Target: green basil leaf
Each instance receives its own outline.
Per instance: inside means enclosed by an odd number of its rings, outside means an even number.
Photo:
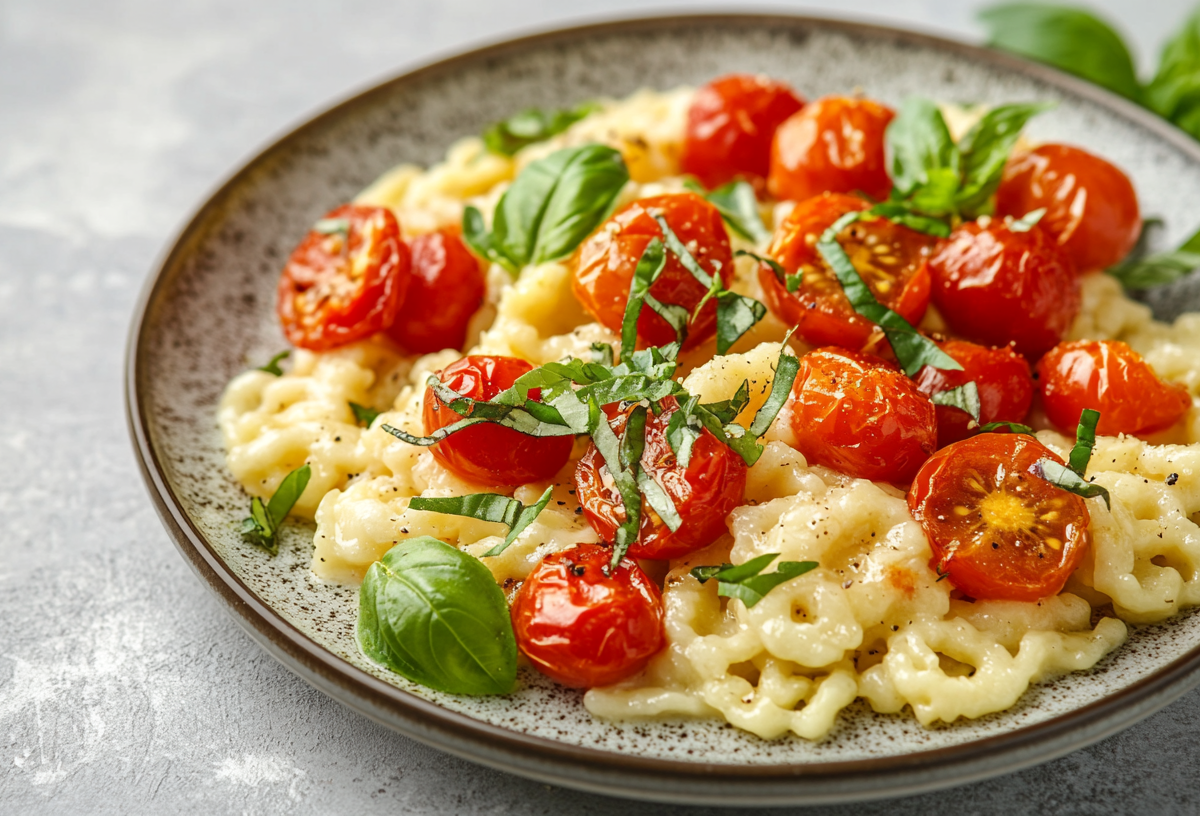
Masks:
[[[716,349],[718,355],[723,355],[747,332],[765,317],[767,310],[765,305],[756,299],[741,295],[725,289],[717,297],[717,328]],[[720,280],[720,276],[714,276],[714,281]]]
[[[1010,221],[1008,225],[1008,229],[1013,232],[1022,233],[1027,232],[1040,222],[1047,212],[1046,208],[1039,208],[1028,213],[1020,219]]]
[[[672,414],[669,420],[666,435],[669,446],[676,456],[677,463],[680,467],[687,468],[690,462],[693,447],[700,434],[700,430],[692,425],[692,415],[699,398],[692,396],[679,410]]]
[[[645,305],[649,307],[669,324],[676,334],[676,342],[680,344],[686,339],[689,314],[685,307],[675,304],[664,304],[648,293],[645,296]]]
[[[645,428],[647,419],[648,409],[645,405],[636,405],[630,412],[619,444],[618,453],[620,468],[629,470],[638,465],[645,447]]]
[[[639,468],[637,472],[637,483],[642,495],[650,507],[662,520],[671,532],[677,531],[682,525],[682,520],[670,496],[657,480],[643,468]]]
[[[793,293],[799,290],[803,280],[801,271],[791,274],[787,273],[784,267],[773,259],[745,250],[735,250],[734,256],[747,256],[753,258],[761,264],[767,265],[774,273],[779,281],[784,284],[786,291]]]
[[[727,225],[743,237],[759,245],[767,244],[771,239],[771,233],[763,223],[758,206],[758,201],[752,185],[744,181],[734,181],[726,184],[706,193],[699,191],[718,211]]]
[[[536,503],[530,506],[522,508],[504,541],[484,554],[485,557],[495,556],[500,554],[517,539],[522,532],[532,523],[548,504],[553,494],[553,486],[549,486]]]
[[[933,404],[956,408],[970,415],[975,422],[979,423],[981,407],[977,384],[973,380],[961,386],[933,394],[931,398]]]
[[[351,401],[349,405],[357,423],[369,428],[374,421],[380,414],[380,412],[370,408]]]
[[[705,404],[704,408],[716,416],[722,424],[727,424],[733,421],[737,416],[749,403],[750,397],[748,380],[744,380],[731,399]]]
[[[1121,36],[1106,23],[1089,13],[1075,8],[1037,3],[1020,2],[997,5],[983,11],[979,17],[988,29],[990,46],[1008,51],[1045,63],[1109,89],[1130,99],[1137,100],[1141,94],[1131,55]]]
[[[555,260],[569,255],[603,220],[630,176],[619,151],[599,144],[588,145],[560,150],[530,164],[520,173],[500,199],[494,215],[492,234],[496,247],[518,267]]]
[[[478,209],[469,205],[465,207],[462,222],[462,232],[464,240],[477,255],[491,262],[497,263],[504,268],[511,274],[516,275],[519,270],[519,264],[505,253],[493,234],[487,230],[482,214]]]
[[[663,240],[668,250],[678,258],[683,266],[707,289],[712,288],[712,277],[698,262],[674,232],[661,214],[652,214],[663,233]]]
[[[264,365],[256,369],[277,376],[283,376],[283,372],[278,363],[289,357],[291,352],[290,350],[284,350],[275,355]]]
[[[951,202],[958,185],[959,171],[958,164],[959,156],[941,111],[932,101],[919,97],[910,97],[905,99],[895,117],[889,124],[884,134],[888,165],[894,188],[894,197],[906,198],[935,182],[935,177],[949,178],[953,186],[950,196]],[[937,174],[939,170],[949,172]]]
[[[1144,89],[1144,103],[1148,107],[1186,131],[1194,137],[1200,138],[1200,9],[1197,9],[1163,48],[1157,73]]]
[[[1146,289],[1178,280],[1200,267],[1200,231],[1196,231],[1178,250],[1152,254],[1141,258],[1135,255],[1125,262],[1109,269],[1108,272],[1119,280],[1125,289],[1133,290]]]
[[[692,569],[691,574],[702,584],[713,578],[718,579],[718,595],[742,600],[747,608],[753,607],[772,589],[785,582],[815,569],[818,565],[816,561],[795,562],[791,561],[779,562],[774,573],[761,572],[778,557],[780,553],[768,553],[736,566],[727,563],[720,566],[700,566]]]
[[[965,218],[973,218],[991,211],[992,198],[1001,181],[1004,168],[1025,124],[1034,116],[1053,107],[1051,103],[1018,103],[998,106],[989,110],[963,137],[958,144],[962,159],[961,169],[963,177],[962,188],[957,201],[957,208]]]
[[[1062,489],[1085,498],[1099,497],[1104,499],[1106,505],[1111,511],[1111,501],[1109,493],[1106,488],[1087,481],[1073,470],[1049,458],[1038,461],[1034,467],[1036,475]]]
[[[1031,436],[1035,436],[1035,431],[1030,427],[1016,422],[999,421],[984,424],[980,426],[979,432],[986,433],[1006,431],[1012,433],[1018,433]]]
[[[596,102],[586,102],[571,109],[549,110],[529,108],[490,126],[483,132],[483,139],[488,151],[510,157],[526,146],[546,140],[564,131],[576,122],[602,108]]]
[[[339,234],[348,239],[350,228],[350,220],[346,218],[338,218],[336,219],[323,219],[319,220],[313,225],[312,230],[320,234],[328,235]]]
[[[631,283],[621,328],[621,347],[620,360],[624,363],[629,361],[636,350],[637,326],[641,311],[650,288],[665,268],[666,254],[663,243],[657,238],[652,238],[646,246],[638,261]]]
[[[265,549],[273,555],[277,553],[278,545],[277,537],[279,529],[289,513],[304,491],[311,476],[311,467],[305,464],[289,473],[282,481],[269,501],[265,503],[258,496],[251,499],[251,515],[242,521],[240,529],[244,540]]]
[[[957,214],[959,209],[959,198],[961,194],[961,179],[957,171],[949,168],[937,168],[929,170],[929,181],[910,194],[908,202],[914,211],[931,216],[936,220]]]
[[[698,566],[690,570],[690,574],[698,580],[702,584],[713,578],[722,571],[730,569],[735,565],[727,562],[721,565]]]
[[[614,364],[614,352],[611,344],[596,342],[591,344],[590,349],[592,357],[592,362],[599,365],[610,367]]]
[[[901,202],[890,201],[880,203],[873,206],[867,211],[867,215],[877,215],[915,231],[941,238],[949,237],[951,230],[950,225],[942,218],[918,214],[913,210],[912,205]]]
[[[481,557],[490,557],[499,555],[516,540],[520,533],[530,525],[547,505],[554,489],[549,486],[536,504],[526,507],[517,499],[497,494],[484,493],[455,497],[413,497],[409,503],[409,509],[469,517],[489,522],[500,523],[510,528],[503,542],[490,549]]]
[[[1081,413],[1080,421],[1077,427],[1076,442],[1069,456],[1069,467],[1082,477],[1085,473],[1095,444],[1096,429],[1100,416],[1100,412],[1093,409],[1084,409]]]
[[[369,568],[360,591],[360,606],[356,635],[365,656],[418,684],[447,693],[473,695],[506,694],[513,690],[516,680],[517,650],[507,602],[490,571],[475,558],[431,537],[423,536],[400,543]]]
[[[716,575],[719,580],[729,583],[738,583],[758,575],[778,557],[781,553],[768,553],[752,559],[740,565],[730,567]]]
[[[785,337],[775,371],[770,392],[767,399],[757,412],[748,430],[749,434],[756,438],[763,436],[768,430],[790,395],[800,365],[799,358],[787,353],[787,338]]]

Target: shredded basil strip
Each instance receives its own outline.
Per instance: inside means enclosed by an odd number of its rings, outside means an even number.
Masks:
[[[1095,445],[1096,429],[1100,416],[1100,412],[1093,409],[1083,409],[1077,428],[1076,442],[1069,456],[1069,467],[1081,476],[1084,476]]]
[[[535,504],[527,507],[515,498],[489,493],[473,494],[457,497],[413,497],[409,503],[409,509],[462,516],[505,525],[510,529],[503,542],[485,553],[480,557],[492,557],[502,554],[536,518],[547,505],[554,489],[549,486]]]
[[[919,232],[941,238],[949,237],[951,230],[950,226],[944,218],[922,215],[914,211],[911,205],[899,202],[890,201],[880,203],[873,206],[867,211],[867,215],[876,215],[913,230]]]
[[[671,532],[677,531],[682,525],[682,520],[670,496],[657,480],[643,468],[639,468],[637,472],[637,484],[648,505],[662,520]]]
[[[750,402],[749,384],[748,380],[744,380],[731,399],[718,402],[705,404],[704,407],[715,415],[724,425],[732,422]]]
[[[1046,208],[1039,208],[1028,213],[1020,219],[1012,220],[1008,225],[1009,231],[1021,233],[1027,232],[1034,226],[1040,222],[1047,212]]]
[[[752,185],[744,181],[729,182],[709,192],[691,178],[685,182],[685,187],[701,195],[716,208],[727,225],[742,237],[759,245],[767,243],[771,240],[771,233],[763,222],[758,206],[758,201]]]
[[[766,433],[789,397],[800,366],[799,358],[786,353],[788,337],[785,337],[768,397],[756,414],[748,430],[751,435],[758,439]]]
[[[975,422],[979,423],[981,407],[977,383],[972,381],[960,386],[933,394],[931,398],[933,404],[956,408],[970,415]]]
[[[282,481],[269,501],[265,503],[258,496],[251,499],[251,515],[242,521],[240,531],[244,540],[266,550],[273,556],[278,552],[278,531],[289,513],[305,490],[311,475],[311,467],[305,464],[289,473]]]
[[[670,227],[664,216],[660,213],[651,213],[660,227],[666,247],[679,259],[681,263],[706,289],[712,287],[712,276],[706,271],[702,267]]]
[[[1008,432],[1035,436],[1034,430],[1029,426],[1014,422],[1002,421],[997,421],[981,425],[979,429],[979,433],[992,433],[1007,430]]]
[[[510,156],[529,145],[546,140],[564,131],[569,127],[602,107],[597,102],[585,102],[571,109],[548,110],[529,108],[491,125],[483,133],[484,143],[488,150],[501,155]]]
[[[382,413],[373,409],[351,401],[349,405],[357,423],[369,428],[374,420]]]
[[[1073,470],[1049,458],[1045,458],[1038,461],[1035,466],[1037,475],[1054,485],[1062,489],[1085,498],[1103,497],[1106,507],[1111,510],[1111,501],[1109,493],[1103,486],[1089,482]]]
[[[691,574],[702,584],[714,578],[718,580],[718,595],[741,600],[747,608],[753,607],[772,589],[789,580],[807,573],[819,566],[815,561],[785,561],[777,563],[776,572],[763,574],[763,570],[779,557],[780,553],[768,553],[736,566],[727,563],[719,566],[700,566],[692,569]]]
[[[700,425],[693,415],[699,400],[698,396],[690,396],[680,408],[669,419],[666,434],[667,442],[671,449],[675,453],[677,462],[680,467],[687,468],[690,462],[692,449],[700,434]]]
[[[591,344],[590,349],[592,358],[591,362],[597,365],[611,367],[614,363],[614,353],[611,344],[596,342]]]
[[[631,283],[621,328],[621,346],[620,361],[624,363],[628,362],[636,349],[637,327],[643,305],[649,293],[650,288],[665,268],[666,255],[663,243],[657,238],[652,238],[639,259]]]
[[[265,364],[256,369],[276,376],[283,376],[283,372],[279,365],[281,361],[286,359],[291,355],[291,350],[284,350],[275,355]]]
[[[735,251],[734,255],[751,257],[761,264],[767,265],[773,272],[789,293],[793,293],[798,290],[802,282],[802,272],[798,271],[793,274],[787,273],[784,267],[773,259],[747,250],[740,249]]]

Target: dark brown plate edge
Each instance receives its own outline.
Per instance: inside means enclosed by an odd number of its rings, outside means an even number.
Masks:
[[[707,26],[808,30],[818,28],[954,53],[1026,76],[1099,105],[1157,135],[1200,164],[1200,146],[1186,134],[1129,101],[1060,71],[1009,55],[915,31],[826,17],[751,12],[634,17],[537,32],[460,52],[376,82],[286,130],[222,180],[188,218],[158,258],[135,307],[126,352],[126,415],[140,470],[160,518],[192,569],[225,601],[237,622],[270,654],[315,687],[372,720],[439,749],[488,766],[543,781],[597,793],[673,803],[781,805],[855,801],[916,793],[991,777],[1055,758],[1122,730],[1200,685],[1200,648],[1194,649],[1147,677],[1113,695],[1058,717],[960,746],[861,760],[764,766],[690,762],[628,755],[567,744],[504,729],[449,710],[374,678],[316,644],[262,601],[226,567],[185,513],[167,481],[151,440],[139,384],[145,372],[145,334],[155,302],[169,281],[167,274],[209,230],[223,206],[300,132],[321,127],[398,84],[519,49],[599,34]]]

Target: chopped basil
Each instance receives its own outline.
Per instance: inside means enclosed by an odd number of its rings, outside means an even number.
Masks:
[[[691,574],[702,584],[714,578],[718,580],[718,595],[741,600],[747,608],[753,607],[771,590],[782,583],[805,574],[818,567],[818,562],[812,561],[797,562],[793,561],[778,562],[775,572],[763,574],[763,570],[779,557],[780,553],[768,553],[736,566],[728,563],[718,566],[700,566],[692,569]]]
[[[1102,497],[1107,507],[1111,510],[1111,499],[1107,489],[1086,480],[1085,474],[1095,443],[1095,430],[1101,413],[1092,409],[1085,409],[1082,413],[1077,429],[1076,442],[1068,458],[1069,467],[1048,458],[1040,459],[1036,465],[1038,475],[1060,488],[1085,498]]]
[[[685,187],[700,194],[716,208],[727,225],[742,237],[759,245],[765,244],[771,240],[771,234],[762,220],[758,205],[758,201],[752,185],[744,181],[734,181],[721,186],[711,191],[707,191],[700,185],[689,178],[685,183]]]
[[[1029,426],[1014,422],[1002,421],[990,422],[980,426],[979,433],[989,433],[1005,431],[1012,433],[1016,433],[1034,436],[1035,434],[1034,430]]]
[[[793,274],[787,273],[784,267],[773,259],[745,250],[740,249],[735,252],[735,256],[748,256],[763,264],[767,265],[774,273],[780,282],[784,284],[786,290],[790,293],[796,292],[802,284],[802,272],[798,271]]]
[[[682,520],[670,496],[657,480],[643,468],[639,468],[637,472],[637,484],[647,503],[663,521],[671,532],[677,531],[682,525]]]
[[[931,398],[933,404],[956,408],[970,415],[975,422],[979,423],[981,407],[977,384],[973,380],[961,386],[933,394]]]
[[[597,102],[586,102],[573,108],[556,110],[544,110],[536,108],[529,108],[490,126],[484,132],[482,140],[489,151],[502,155],[511,156],[526,146],[546,140],[564,131],[576,122],[602,108]]]
[[[1012,220],[1008,225],[1008,229],[1013,232],[1023,233],[1029,231],[1034,226],[1039,223],[1046,213],[1046,208],[1039,208],[1028,213],[1020,219]]]
[[[614,363],[614,354],[612,346],[606,343],[597,342],[591,344],[590,349],[593,363],[603,366],[612,366]]]
[[[240,531],[244,540],[266,550],[272,555],[278,554],[278,532],[285,519],[306,488],[311,475],[311,467],[305,464],[289,473],[282,481],[269,501],[265,503],[258,496],[251,499],[251,515],[242,521]]]
[[[365,656],[416,683],[451,694],[484,695],[510,693],[516,683],[517,651],[507,600],[491,573],[479,560],[437,539],[424,536],[399,543],[368,569],[361,588],[356,637]]]
[[[463,237],[477,253],[515,273],[528,264],[538,264],[567,256],[604,220],[621,189],[629,179],[628,171],[619,151],[599,144],[589,144],[578,147],[562,149],[529,164],[516,178],[497,204],[491,231],[486,230],[481,212],[470,206],[463,211]]]
[[[642,308],[650,288],[665,268],[666,255],[663,243],[657,238],[652,238],[645,248],[637,263],[631,282],[621,329],[621,362],[627,362],[636,350],[637,328]]]
[[[380,412],[370,408],[351,401],[349,404],[357,423],[369,428],[374,421],[380,414]]]
[[[489,493],[473,494],[457,497],[413,497],[409,503],[409,509],[469,517],[484,521],[499,523],[509,527],[509,531],[502,543],[485,552],[482,557],[496,556],[504,552],[535,519],[548,504],[553,491],[551,487],[546,489],[536,504],[527,507],[515,498]]]
[[[1093,409],[1083,409],[1077,428],[1076,443],[1069,455],[1068,463],[1071,469],[1081,476],[1084,476],[1095,445],[1096,429],[1100,416],[1100,412]]]
[[[703,405],[706,409],[712,413],[724,424],[732,422],[750,402],[749,383],[746,379],[742,383],[731,399]]]
[[[693,395],[670,417],[666,434],[667,441],[671,449],[675,453],[678,466],[685,468],[689,466],[693,445],[699,437],[702,425],[693,416],[694,411],[697,406],[699,398]]]
[[[280,369],[279,363],[290,356],[291,350],[284,350],[275,355],[264,365],[256,369],[277,376],[282,376],[284,372]]]
[[[312,230],[318,233],[326,235],[339,234],[348,239],[350,228],[350,220],[346,218],[337,218],[335,219],[323,219],[319,220],[313,225]]]
[[[867,215],[877,215],[915,231],[941,238],[949,237],[951,230],[949,225],[944,219],[920,214],[914,211],[912,204],[890,201],[880,203],[873,206],[867,211]]]

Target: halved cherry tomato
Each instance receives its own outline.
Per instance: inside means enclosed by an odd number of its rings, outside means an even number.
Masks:
[[[1120,169],[1101,158],[1079,148],[1060,144],[1046,144],[1010,158],[997,192],[996,215],[1018,218],[1043,207],[1046,211],[1039,224],[1068,251],[1080,273],[1103,269],[1120,262],[1136,244],[1142,225],[1136,193],[1130,180]]]
[[[405,297],[410,277],[410,252],[400,237],[399,226],[388,208],[345,205],[328,213],[322,220],[332,228],[327,232],[312,230],[291,254],[280,280],[277,297],[277,313],[288,340],[295,346],[315,351],[324,351],[365,338],[390,326]]]
[[[901,484],[907,483],[936,448],[937,432],[935,406],[898,368],[876,357],[837,348],[823,348],[803,356],[791,397],[791,427],[798,441],[797,447],[810,463],[824,465],[854,477]]]
[[[705,429],[695,442],[687,468],[680,467],[666,439],[666,432],[671,417],[679,408],[673,397],[661,401],[663,409],[660,415],[648,414],[645,429],[645,447],[640,461],[644,470],[658,482],[672,500],[683,524],[673,533],[644,500],[638,538],[628,552],[636,558],[663,559],[679,557],[708,545],[726,531],[725,519],[732,510],[742,503],[747,475],[745,461]],[[626,519],[624,505],[598,449],[592,444],[577,465],[575,476],[577,496],[586,518],[605,543],[614,543],[617,529]],[[632,409],[613,405],[604,407],[614,433],[621,439]]]
[[[864,210],[870,205],[856,197],[839,194],[825,194],[800,202],[778,228],[768,253],[790,274],[800,271],[803,279],[797,292],[791,294],[769,266],[760,265],[759,276],[767,305],[784,323],[797,326],[797,334],[811,345],[838,345],[857,350],[866,346],[877,326],[853,310],[837,277],[817,251],[816,244],[822,233],[845,213]],[[878,300],[915,325],[922,319],[930,298],[930,284],[925,262],[937,239],[880,218],[853,223],[839,234],[839,240],[859,273]]]
[[[1022,422],[1029,410],[1033,394],[1033,382],[1028,362],[1009,347],[991,348],[960,340],[948,340],[937,344],[943,351],[963,367],[961,371],[948,371],[926,366],[920,370],[915,378],[919,390],[930,396],[974,382],[978,391],[980,406],[979,425],[1001,421]],[[963,410],[950,406],[936,405],[939,448],[972,435],[975,427],[971,416]]]
[[[411,243],[412,279],[406,298],[388,332],[395,341],[410,351],[423,354],[450,348],[459,349],[464,345],[469,321],[482,303],[486,290],[485,277],[480,263],[469,251],[456,232],[451,230],[440,230],[416,237]]]
[[[803,106],[803,102],[787,84],[760,75],[732,74],[717,79],[698,89],[689,108],[687,126],[681,159],[682,171],[694,175],[709,189],[739,177],[747,179],[758,189],[764,188],[769,167],[772,137],[780,124]]]
[[[934,554],[930,565],[966,595],[979,600],[1035,601],[1058,593],[1081,560],[1088,545],[1089,514],[1084,499],[1059,488],[1032,472],[1038,460],[1048,458],[1062,465],[1062,459],[1028,435],[984,433],[950,445],[930,458],[917,475],[908,494],[909,509],[927,534]]]
[[[727,285],[733,278],[732,254],[728,234],[717,209],[702,197],[689,192],[649,197],[632,202],[620,210],[585,241],[572,258],[574,293],[585,309],[603,325],[616,332],[620,332],[630,286],[639,259],[652,238],[664,236],[653,215],[660,214],[704,270],[711,274],[719,273]],[[651,295],[664,304],[678,304],[691,312],[708,291],[683,265],[673,253],[668,252],[664,269],[649,291]],[[638,323],[639,346],[661,346],[676,339],[675,332],[663,318],[648,307],[641,310]],[[690,348],[714,335],[716,328],[716,301],[712,300],[688,322],[686,346]]]
[[[1064,432],[1074,433],[1083,410],[1089,408],[1100,411],[1097,432],[1106,435],[1126,434],[1137,435],[1164,429],[1178,422],[1193,404],[1185,386],[1162,381],[1140,355],[1122,341],[1105,340],[1068,342],[1057,345],[1038,362],[1036,369],[1044,408],[1049,419]]]
[[[1080,284],[1071,258],[1048,234],[1035,225],[1027,231],[1014,231],[996,218],[962,224],[940,244],[927,263],[932,282],[932,298],[943,318],[955,333],[976,342],[994,346],[1013,344],[1016,351],[1030,357],[1039,356],[1064,338],[1081,306]]]
[[[462,478],[481,484],[513,486],[550,479],[566,464],[571,454],[574,440],[572,436],[534,437],[493,423],[481,423],[460,431],[433,445],[432,453],[439,462]],[[459,394],[478,401],[488,400],[513,384],[518,377],[532,370],[532,366],[522,359],[502,356],[468,356],[453,363],[437,375],[443,384]],[[427,387],[424,397],[423,410],[424,428],[426,435],[460,421],[463,417],[451,410]],[[540,389],[530,389],[529,396],[535,400],[540,398]]]
[[[847,193],[860,192],[876,200],[886,199],[892,188],[885,157],[885,131],[895,114],[890,108],[871,100],[851,97],[830,96],[811,102],[779,126],[772,145],[768,189],[775,198],[799,201],[824,192]]]
[[[640,671],[664,645],[662,600],[659,589],[631,559],[625,558],[610,572],[611,550],[598,545],[586,544],[545,557],[524,582],[513,600],[511,614],[518,647],[540,672],[568,687],[588,688],[613,684]]]

